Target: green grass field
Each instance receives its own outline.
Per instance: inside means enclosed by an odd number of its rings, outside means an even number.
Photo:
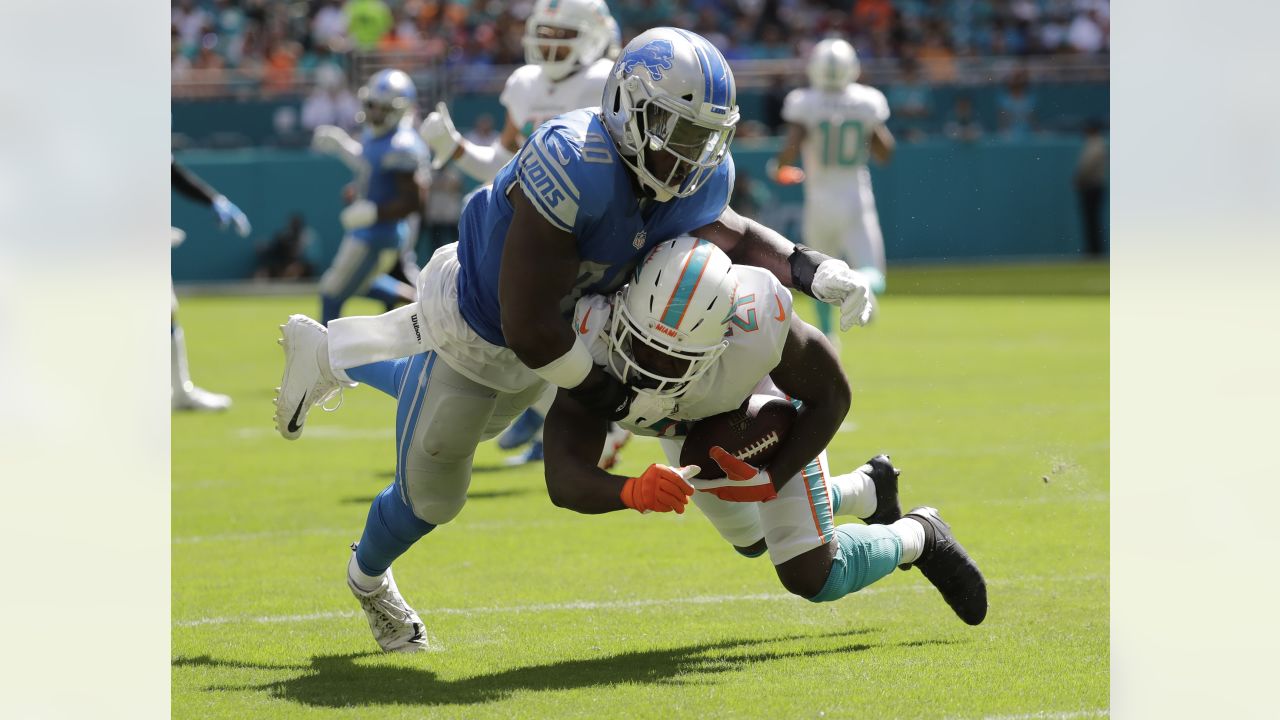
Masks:
[[[784,593],[768,560],[739,557],[699,514],[580,516],[550,505],[539,467],[500,469],[502,454],[490,443],[481,447],[467,505],[457,520],[432,532],[395,564],[397,583],[427,624],[434,651],[411,656],[380,655],[343,579],[349,543],[358,539],[369,503],[394,472],[394,401],[367,387],[349,391],[338,413],[313,412],[302,440],[286,443],[271,428],[272,396],[282,366],[276,326],[292,312],[316,313],[314,297],[184,298],[180,310],[197,384],[233,395],[236,405],[224,415],[174,415],[172,422],[172,704],[175,718],[454,717],[1067,718],[1106,716],[1109,703],[1109,434],[1107,265],[984,267],[979,289],[958,287],[956,272],[896,267],[876,325],[844,335],[843,358],[855,390],[854,411],[829,450],[833,466],[845,472],[879,451],[890,452],[902,471],[903,505],[936,504],[983,568],[989,583],[990,613],[976,629],[962,624],[918,572],[899,572],[840,602],[815,605]],[[654,441],[634,441],[625,451],[623,471],[637,471],[661,456]],[[352,302],[348,313],[376,312],[371,302]]]

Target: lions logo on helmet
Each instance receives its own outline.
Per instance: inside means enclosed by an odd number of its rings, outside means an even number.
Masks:
[[[676,28],[665,27],[652,29],[636,37],[624,48],[605,85],[601,116],[624,162],[658,201],[693,195],[725,159],[739,116],[734,78],[724,55],[702,36]]]
[[[607,339],[610,368],[616,376],[635,386],[644,388],[656,397],[676,398],[682,395],[692,382],[709,370],[728,344],[726,335],[736,298],[738,281],[728,256],[710,242],[689,236],[682,236],[656,246],[636,270],[629,284],[615,295],[612,323]]]
[[[367,127],[377,136],[396,128],[403,118],[415,108],[417,100],[416,88],[411,78],[402,71],[394,69],[384,69],[374,74],[365,85],[359,90],[357,95],[362,107],[361,111],[357,113],[356,120]]]
[[[639,65],[645,67],[654,81],[662,80],[664,70],[671,69],[674,50],[670,41],[663,39],[658,39],[625,54],[621,61],[621,68],[623,73],[630,73]]]

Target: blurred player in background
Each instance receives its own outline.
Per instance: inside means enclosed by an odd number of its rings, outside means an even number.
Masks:
[[[377,643],[385,651],[418,651],[428,647],[424,625],[399,593],[390,571],[391,563],[438,526],[454,519],[464,506],[476,444],[495,435],[540,396],[546,383],[562,387],[603,422],[627,417],[633,392],[595,363],[570,321],[579,296],[617,290],[648,251],[662,240],[691,232],[722,247],[739,262],[761,266],[801,290],[841,306],[844,323],[863,324],[870,311],[870,290],[844,262],[797,245],[727,207],[735,171],[728,148],[739,117],[734,80],[724,56],[703,37],[676,28],[655,28],[635,38],[622,52],[605,87],[602,107],[571,111],[541,125],[492,184],[474,193],[464,207],[458,243],[438,250],[419,277],[417,303],[379,316],[336,319],[328,329],[301,314],[282,325],[286,365],[276,401],[275,425],[285,439],[300,438],[308,409],[360,381],[397,397],[396,480],[375,498],[347,569],[347,584],[364,610]]]
[[[423,123],[420,133],[431,148],[435,170],[453,161],[469,176],[482,183],[491,183],[501,168],[511,159],[534,129],[550,118],[571,110],[598,105],[605,82],[614,62],[607,56],[619,41],[618,26],[603,0],[537,0],[526,22],[523,41],[526,63],[509,76],[499,99],[506,112],[502,133],[493,145],[483,146],[465,140],[454,126],[446,104],[442,101]]]
[[[417,175],[426,165],[427,149],[413,128],[413,113],[417,100],[417,91],[410,77],[402,71],[387,68],[373,75],[358,94],[362,109],[357,119],[363,126],[361,141],[357,141],[339,127],[327,125],[316,128],[312,143],[313,150],[339,157],[355,174],[354,199],[339,215],[346,233],[332,262],[320,281],[322,323],[338,317],[346,300],[360,293],[385,303],[388,309],[414,299],[413,287],[388,276],[385,271],[401,260],[401,254],[410,244],[409,216],[421,213],[421,197]]]
[[[176,317],[178,305],[176,295],[171,291],[171,408],[177,410],[220,411],[229,408],[232,402],[229,396],[211,392],[195,386],[190,377],[184,332]],[[251,231],[251,225],[245,214],[227,198],[204,182],[192,172],[171,159],[171,185],[174,191],[196,202],[209,206],[216,215],[220,227],[224,229],[233,224],[240,237],[247,237]],[[172,234],[172,244],[177,247],[185,238],[185,234],[174,227]]]
[[[559,393],[547,422],[546,483],[554,504],[589,515],[625,509],[682,513],[689,496],[738,553],[752,558],[767,551],[786,590],[814,602],[835,601],[888,575],[898,564],[916,564],[966,623],[979,624],[985,616],[987,606],[984,577],[933,508],[920,507],[903,517],[898,500],[898,472],[885,456],[877,456],[851,473],[831,478],[825,450],[850,408],[851,390],[835,350],[816,329],[793,315],[790,292],[766,269],[732,265],[727,255],[709,242],[685,235],[655,247],[624,289],[612,296],[590,295],[578,300],[575,324],[595,363],[638,390],[626,423],[636,433],[659,436],[670,465],[653,464],[637,478],[618,477],[595,467],[591,450],[603,437],[606,424],[569,394]],[[720,480],[697,479],[698,466],[679,467],[684,434],[692,422],[735,409],[756,393],[799,401],[799,414],[766,469],[755,467],[714,446],[710,455],[727,476]],[[867,524],[833,524],[840,510],[864,518]]]
[[[792,90],[785,98],[782,115],[788,126],[784,147],[770,164],[772,178],[781,184],[804,183],[804,233],[806,243],[822,252],[842,258],[867,277],[875,294],[883,293],[885,285],[885,251],[867,163],[869,158],[886,164],[894,153],[895,141],[885,124],[891,113],[883,92],[856,82],[861,70],[854,48],[842,39],[825,39],[814,47],[807,66],[811,87]],[[831,340],[836,341],[829,307],[817,304],[819,327]],[[794,167],[797,157],[803,157],[804,170]]]
[[[532,130],[551,118],[571,110],[599,105],[605,83],[620,48],[620,29],[603,0],[538,0],[526,23],[523,42],[527,64],[511,73],[499,98],[507,114],[500,138],[491,146],[481,146],[464,139],[454,127],[447,106],[442,101],[424,121],[420,132],[433,151],[433,166],[437,171],[451,161],[479,183],[490,183],[503,165],[513,157]],[[510,461],[514,466],[543,459],[541,431],[545,415],[555,397],[555,387],[549,387],[545,395],[522,414],[497,440],[503,450],[513,450],[529,444],[528,450]],[[618,461],[618,453],[629,438],[628,432],[614,427],[599,460],[601,467],[610,467]]]

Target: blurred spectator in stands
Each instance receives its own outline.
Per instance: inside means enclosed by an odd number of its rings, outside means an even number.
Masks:
[[[217,50],[217,35],[209,34],[202,39],[199,51],[192,65],[193,73],[193,79],[198,83],[194,90],[193,94],[201,96],[210,96],[219,94],[224,90],[226,81],[225,60]]]
[[[349,38],[357,49],[369,51],[376,48],[380,40],[393,27],[393,19],[390,9],[383,0],[348,0],[342,8],[348,19],[348,30]]]
[[[463,179],[459,170],[453,165],[447,165],[444,170],[433,172],[424,202],[423,225],[417,248],[417,263],[424,266],[436,249],[458,240],[458,224],[462,208],[463,192]]]
[[[210,24],[210,18],[203,8],[199,6],[192,0],[178,0],[171,13],[171,23],[178,31],[184,51],[188,56],[196,54],[201,46],[201,40]]]
[[[1085,127],[1085,140],[1081,150],[1073,180],[1080,204],[1082,227],[1084,231],[1086,252],[1094,257],[1104,255],[1102,229],[1104,196],[1108,170],[1108,155],[1106,143],[1102,136],[1102,123],[1092,119]]]
[[[181,36],[176,26],[171,26],[171,82],[174,87],[174,95],[184,95],[190,93],[190,88],[187,84],[193,80],[192,63],[183,50]]]
[[[790,90],[783,75],[778,74],[770,78],[768,90],[762,99],[762,120],[768,129],[769,135],[778,135],[784,123],[782,116],[782,109],[786,96]]]
[[[316,87],[303,103],[301,113],[301,122],[304,129],[309,132],[322,125],[333,125],[350,132],[356,128],[355,117],[360,107],[355,95],[347,88],[345,78],[341,70],[330,64],[325,64],[317,68],[315,76]]]
[[[908,141],[918,141],[933,130],[932,87],[921,79],[918,64],[913,58],[905,58],[902,64],[902,81],[888,88],[887,99],[894,114],[894,134],[902,137]]]
[[[218,35],[221,49],[229,64],[234,67],[240,63],[242,55],[242,49],[247,22],[245,14],[234,0],[215,0],[214,6],[213,29]]]
[[[981,138],[983,134],[983,129],[979,120],[973,110],[971,99],[966,95],[959,95],[955,99],[951,114],[943,128],[944,135],[954,141],[967,142],[973,142]]]
[[[495,122],[493,116],[488,113],[481,113],[477,118],[471,131],[465,134],[464,138],[473,144],[485,147],[491,146],[498,139],[499,135],[495,129]]]
[[[266,44],[266,55],[263,71],[263,90],[265,94],[287,93],[294,90],[297,66],[301,50],[300,44],[281,35],[272,34]]]
[[[340,0],[321,0],[320,6],[311,22],[311,34],[313,42],[317,45],[323,45],[335,47],[344,47],[347,42],[348,17],[341,7]]]
[[[314,268],[305,256],[306,248],[312,244],[316,233],[306,225],[303,216],[295,212],[290,218],[286,227],[274,233],[268,243],[257,248],[257,266],[253,275],[254,280],[273,279],[288,279],[292,280],[310,278],[314,273]]]
[[[924,40],[916,51],[916,55],[928,81],[937,84],[955,82],[957,75],[954,54],[945,35],[945,25],[940,22],[932,22],[924,34]]]
[[[1028,75],[1025,69],[1019,68],[1010,75],[1005,87],[1001,89],[997,102],[1001,132],[1010,137],[1024,137],[1030,134],[1036,129],[1035,100],[1028,90]]]
[[[1098,53],[1106,49],[1107,43],[1102,21],[1099,12],[1091,7],[1087,10],[1078,14],[1071,23],[1067,31],[1067,42],[1074,51],[1081,53]]]

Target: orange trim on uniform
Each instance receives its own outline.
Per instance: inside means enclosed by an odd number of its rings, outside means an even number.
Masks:
[[[806,495],[809,502],[817,533],[824,543],[831,540],[822,529],[820,520],[817,513],[813,498],[812,488],[808,483],[809,477],[807,473],[808,465],[802,472],[802,480],[806,480]],[[827,491],[826,477],[819,459],[815,458],[811,464],[817,463],[819,472],[818,477],[821,481],[824,492],[827,492],[828,500],[830,499],[830,495]]]

